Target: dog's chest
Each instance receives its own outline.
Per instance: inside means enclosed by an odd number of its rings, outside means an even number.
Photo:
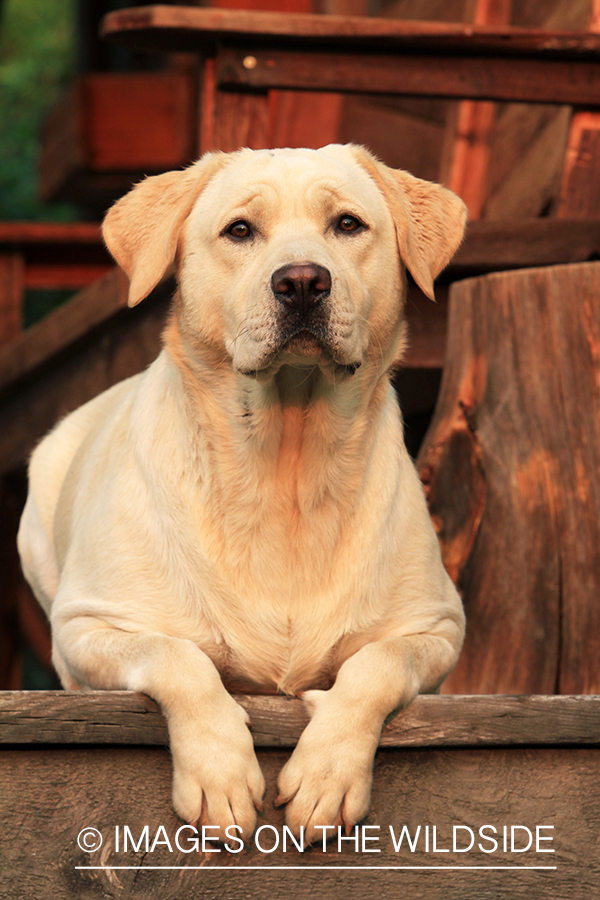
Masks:
[[[335,675],[337,650],[349,622],[341,595],[328,590],[305,592],[299,589],[295,597],[268,590],[265,585],[247,582],[245,590],[221,594],[213,601],[206,595],[202,613],[205,623],[211,622],[210,636],[204,627],[196,642],[213,660],[229,689],[277,691],[292,693],[311,687],[329,687]]]
[[[270,552],[250,553],[234,566],[225,556],[204,570],[197,595],[196,620],[198,624],[196,642],[213,660],[229,689],[295,692],[312,687],[329,687],[340,664],[340,646],[345,636],[362,630],[373,622],[364,622],[365,598],[369,595],[368,566],[358,554],[345,547],[343,552],[326,555],[322,541],[310,551],[301,541],[296,547],[297,553],[284,558],[282,547],[274,539],[270,544]]]
[[[317,635],[316,629],[293,628],[291,623],[287,634],[279,634],[274,628],[270,633],[263,628],[259,634],[247,633],[243,646],[232,640],[215,661],[225,684],[231,690],[278,692],[293,694],[311,688],[325,689],[331,686],[336,675],[335,654],[336,637],[335,633]]]

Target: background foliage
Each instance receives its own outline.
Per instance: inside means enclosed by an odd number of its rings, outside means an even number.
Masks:
[[[75,218],[74,208],[67,204],[43,205],[37,196],[37,162],[39,154],[39,134],[43,116],[72,78],[75,66],[74,23],[74,0],[3,0],[0,9],[0,219],[7,220],[23,219],[68,220]]]

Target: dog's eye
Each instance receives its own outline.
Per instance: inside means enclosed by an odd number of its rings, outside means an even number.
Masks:
[[[237,240],[242,240],[247,239],[252,236],[252,230],[249,224],[243,220],[237,220],[225,229],[225,234]]]
[[[346,234],[359,232],[367,227],[358,218],[349,214],[344,214],[338,219],[336,227],[338,231]]]

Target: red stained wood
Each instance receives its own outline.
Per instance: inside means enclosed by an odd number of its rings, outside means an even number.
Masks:
[[[26,247],[38,244],[52,244],[55,249],[57,245],[88,244],[102,245],[102,237],[99,225],[87,222],[67,223],[33,222],[9,221],[11,222],[0,222],[0,246],[19,246]]]
[[[560,199],[557,212],[558,216],[576,219],[587,219],[596,215],[600,207],[600,115],[581,112],[573,116],[565,160]]]
[[[16,291],[16,303],[20,322],[22,295],[24,289],[39,289],[56,288],[76,290],[88,285],[108,273],[115,266],[104,245],[99,226],[93,223],[58,223],[0,222],[0,254],[5,259],[11,258],[13,267],[12,290]],[[4,280],[4,286],[8,290],[8,281]]]
[[[22,298],[25,282],[25,272],[22,255],[18,251],[8,252],[0,250],[0,346],[7,343],[20,332],[22,323]]]
[[[216,111],[214,129],[214,148],[227,152],[234,151],[244,147],[255,149],[264,149],[269,147],[269,139],[270,129],[268,96],[266,91],[239,94],[218,91],[216,95],[215,107]]]
[[[40,168],[40,191],[44,199],[104,199],[104,208],[144,174],[151,174],[189,163],[194,157],[195,90],[191,73],[183,69],[140,73],[91,73],[77,77],[68,95],[51,112],[44,125]]]

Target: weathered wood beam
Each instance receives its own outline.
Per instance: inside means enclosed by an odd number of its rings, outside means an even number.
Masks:
[[[385,725],[381,739],[381,747],[493,747],[519,745],[600,745],[600,696],[445,696],[423,695]],[[67,744],[168,745],[167,724],[156,703],[145,695],[122,691],[117,692],[15,691],[0,693],[0,744],[55,743]],[[302,701],[279,696],[239,695],[235,698],[250,714],[254,742],[257,747],[294,747],[308,721]]]
[[[11,342],[0,354],[0,472],[5,472],[25,461],[38,440],[63,416],[117,382],[142,370],[155,358],[160,349],[160,338],[174,282],[163,283],[144,303],[132,310],[126,308],[125,274],[115,269],[112,273],[89,287]]]
[[[216,79],[221,89],[233,88],[306,90],[348,93],[391,94],[395,96],[433,96],[441,98],[580,105],[590,108],[600,106],[600,66],[594,62],[546,59],[518,59],[496,56],[457,56],[440,54],[409,54],[361,53],[360,57],[347,53],[314,50],[310,53],[279,50],[254,50],[250,56],[245,49],[225,48],[218,53],[216,60]]]
[[[584,59],[600,54],[600,36],[588,33],[506,27],[496,28],[459,23],[407,21],[374,17],[295,14],[200,8],[181,6],[150,5],[145,7],[120,10],[110,13],[102,20],[101,33],[103,37],[116,39],[131,46],[170,51],[183,50],[208,53],[221,43],[261,46],[325,47],[362,48],[366,50],[399,50],[494,53],[509,56],[530,54],[558,58]]]

